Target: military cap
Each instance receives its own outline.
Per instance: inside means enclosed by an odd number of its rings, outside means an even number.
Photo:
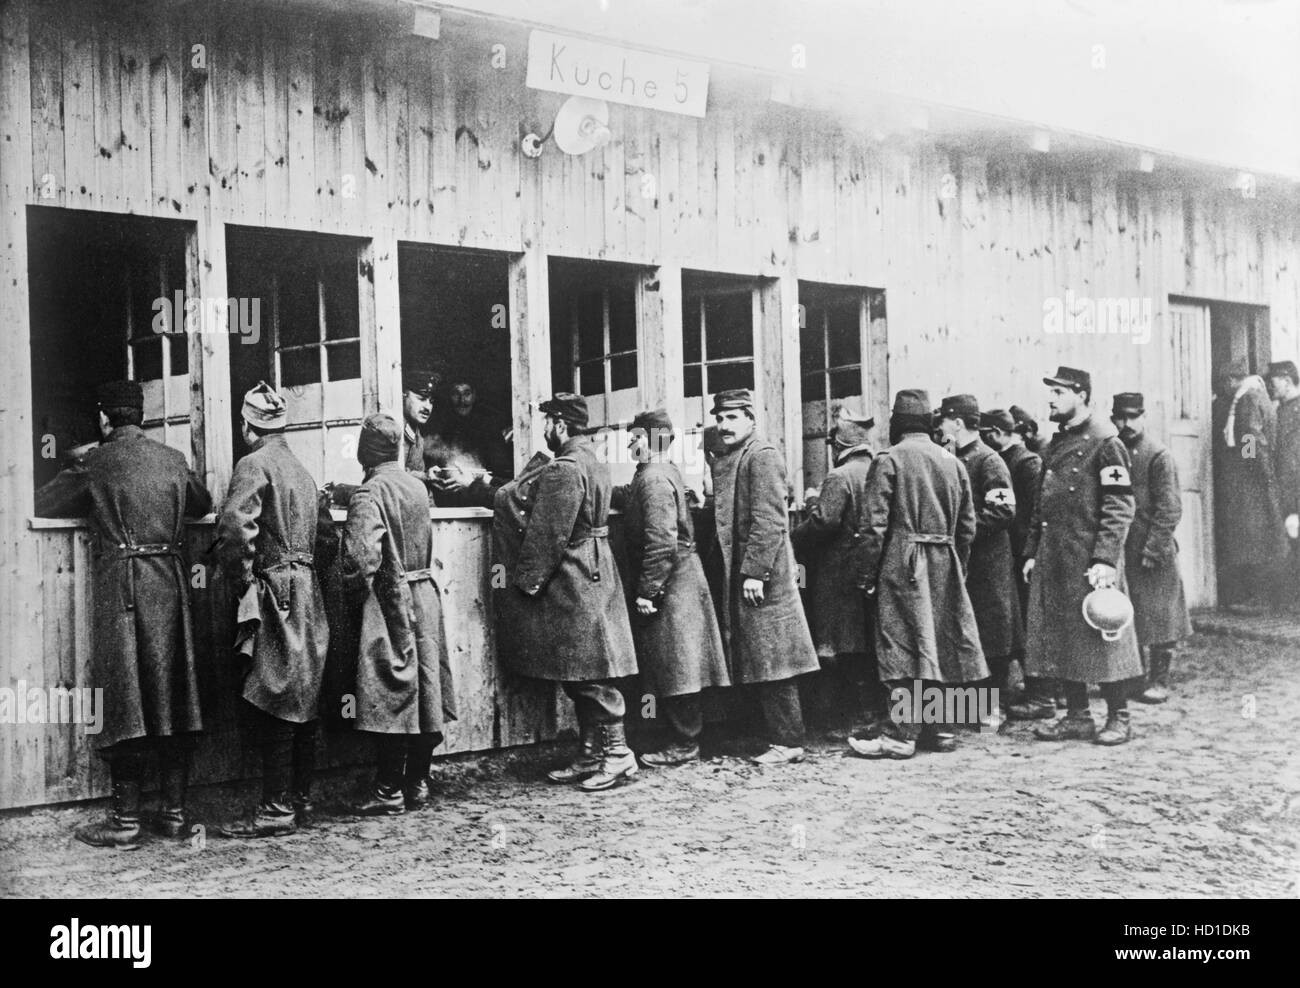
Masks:
[[[1089,372],[1074,368],[1059,365],[1056,375],[1052,377],[1044,377],[1043,381],[1046,385],[1065,387],[1077,392],[1087,390],[1091,395],[1092,387],[1091,376]]]
[[[287,406],[284,398],[262,380],[245,394],[240,414],[247,423],[262,429],[279,429],[285,426],[287,419]]]
[[[978,416],[980,412],[978,401],[972,394],[958,394],[944,398],[940,408],[940,418],[963,418],[967,416]]]
[[[641,429],[649,433],[660,432],[672,432],[672,423],[666,410],[662,408],[657,409],[642,411],[635,416],[629,427],[629,431]]]
[[[402,373],[402,386],[404,392],[410,392],[424,398],[430,398],[441,382],[441,375],[430,367],[417,365],[409,367],[404,366]]]
[[[566,392],[560,392],[553,395],[551,399],[541,403],[539,409],[543,414],[551,415],[568,423],[571,428],[580,429],[586,429],[589,420],[587,404],[584,396],[578,394]]]
[[[126,408],[143,409],[143,388],[137,381],[123,380],[102,383],[96,389],[96,401],[99,408]]]
[[[1144,414],[1144,398],[1141,393],[1131,392],[1115,394],[1112,399],[1112,417],[1129,417]]]
[[[358,442],[357,459],[362,462],[381,463],[397,459],[402,429],[393,417],[385,413],[374,413],[367,416],[363,422]]]
[[[754,405],[752,390],[741,388],[721,391],[715,394],[713,405],[709,414],[714,415],[726,410],[739,409],[747,409],[752,412]]]
[[[1013,432],[1016,424],[1014,417],[1010,412],[1002,409],[994,409],[980,414],[980,430],[995,429],[1007,432]]]
[[[931,407],[928,393],[922,389],[904,389],[896,393],[891,415],[912,415],[929,419],[931,412]]]
[[[841,416],[837,425],[831,432],[831,437],[834,445],[840,449],[847,449],[862,445],[868,442],[870,429],[874,426],[874,418],[864,418]]]
[[[1288,377],[1294,384],[1300,384],[1300,374],[1295,363],[1289,360],[1283,360],[1270,363],[1267,372],[1267,377]]]

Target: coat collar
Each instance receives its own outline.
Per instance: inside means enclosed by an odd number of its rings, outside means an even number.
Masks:
[[[835,455],[835,464],[838,466],[843,464],[852,458],[864,455],[870,457],[872,454],[872,450],[869,444],[860,444],[854,446],[842,449],[837,449]]]
[[[556,457],[569,456],[582,449],[590,449],[592,441],[590,436],[582,435],[569,437],[562,446]]]
[[[110,434],[105,438],[104,442],[117,442],[130,441],[145,438],[145,434],[141,426],[129,425],[114,427]]]
[[[287,437],[282,433],[259,437],[251,448],[251,451],[256,451],[278,447],[287,447]]]

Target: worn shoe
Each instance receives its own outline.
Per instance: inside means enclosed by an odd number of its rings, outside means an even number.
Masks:
[[[870,738],[849,737],[848,744],[853,752],[861,757],[872,759],[887,759],[904,760],[914,757],[916,750],[916,742],[911,740],[900,740],[883,733]]]
[[[1114,746],[1128,742],[1131,738],[1130,714],[1128,710],[1123,710],[1112,713],[1108,716],[1106,724],[1102,731],[1093,739],[1096,744],[1107,746]]]
[[[1051,719],[1056,716],[1056,706],[1053,700],[1047,699],[1025,699],[1020,702],[1011,704],[1007,709],[1008,719],[1015,721],[1040,720]]]
[[[130,850],[140,847],[140,785],[138,781],[114,781],[112,785],[110,810],[102,820],[79,827],[74,830],[74,838],[90,846]]]
[[[308,826],[312,821],[315,808],[309,793],[295,792],[292,798],[292,806],[294,810],[296,824],[300,827]]]
[[[1037,739],[1047,741],[1092,740],[1096,733],[1095,724],[1090,713],[1077,714],[1070,713],[1051,724],[1042,725],[1034,729],[1034,734]]]
[[[949,731],[930,731],[922,730],[916,742],[916,747],[920,750],[928,751],[934,753],[954,753],[958,746],[956,735]]]
[[[375,783],[363,798],[352,805],[351,809],[354,814],[364,816],[395,816],[404,814],[407,808],[404,794],[400,787]]]
[[[638,771],[638,766],[635,756],[626,743],[625,726],[621,723],[601,725],[601,762],[599,770],[579,783],[579,788],[585,792],[594,792],[613,788],[623,780],[632,778]]]
[[[642,755],[641,760],[644,765],[655,767],[665,767],[676,766],[700,759],[700,749],[697,743],[689,744],[671,744],[656,752],[649,752]]]
[[[183,810],[162,808],[153,817],[153,829],[158,835],[170,838],[177,838],[187,836],[187,829],[185,816]]]
[[[1170,695],[1168,689],[1158,683],[1150,683],[1132,697],[1135,701],[1147,704],[1160,704],[1166,702]]]
[[[245,839],[286,836],[296,832],[295,814],[291,803],[287,800],[260,803],[247,820],[237,821],[217,828],[218,833],[224,837]]]
[[[772,766],[803,761],[805,756],[804,747],[790,747],[772,744],[763,754],[751,757],[750,761],[755,764],[765,766]]]
[[[431,792],[430,781],[426,778],[408,782],[404,789],[405,808],[409,811],[416,811],[422,809],[428,805],[431,799]]]
[[[570,784],[579,782],[599,771],[601,762],[600,725],[593,725],[581,727],[580,746],[579,751],[571,763],[565,767],[553,770],[546,775],[551,782],[559,784]]]

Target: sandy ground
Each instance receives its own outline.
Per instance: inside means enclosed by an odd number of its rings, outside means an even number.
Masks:
[[[844,756],[842,743],[818,734],[804,764],[764,770],[741,760],[757,743],[746,736],[712,737],[702,763],[671,770],[644,769],[631,784],[596,796],[545,783],[541,773],[568,753],[559,745],[439,762],[439,795],[432,808],[393,819],[360,820],[343,815],[342,804],[358,772],[328,778],[317,823],[280,841],[154,840],[133,852],[95,850],[70,840],[70,828],[102,811],[102,803],[0,816],[0,893],[12,896],[576,896],[883,896],[1282,897],[1300,892],[1300,650],[1220,638],[1197,638],[1176,667],[1173,699],[1161,708],[1134,706],[1135,741],[1119,748],[1034,742],[1023,725],[1001,735],[962,734],[960,752],[882,763]],[[199,789],[193,800],[201,822],[220,821],[253,793],[244,786]]]

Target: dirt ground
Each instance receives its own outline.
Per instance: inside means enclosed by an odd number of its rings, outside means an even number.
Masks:
[[[741,760],[757,746],[753,738],[723,736],[706,745],[706,761],[680,769],[642,771],[631,784],[597,796],[547,784],[541,774],[569,752],[560,745],[442,761],[434,767],[442,783],[433,808],[394,819],[360,820],[343,815],[342,803],[359,772],[340,773],[326,781],[321,815],[313,826],[283,840],[240,842],[217,837],[171,842],[155,839],[133,852],[95,850],[70,839],[70,828],[104,810],[102,803],[0,816],[0,893],[10,896],[634,896],[1269,897],[1296,896],[1300,882],[1300,649],[1198,636],[1175,668],[1173,700],[1161,707],[1134,706],[1135,741],[1119,748],[1034,742],[1024,725],[1000,735],[963,734],[955,755],[920,754],[909,762],[872,762],[844,756],[842,743],[819,734],[803,764],[764,770]],[[201,822],[219,822],[253,794],[251,786],[202,788],[193,799]]]

